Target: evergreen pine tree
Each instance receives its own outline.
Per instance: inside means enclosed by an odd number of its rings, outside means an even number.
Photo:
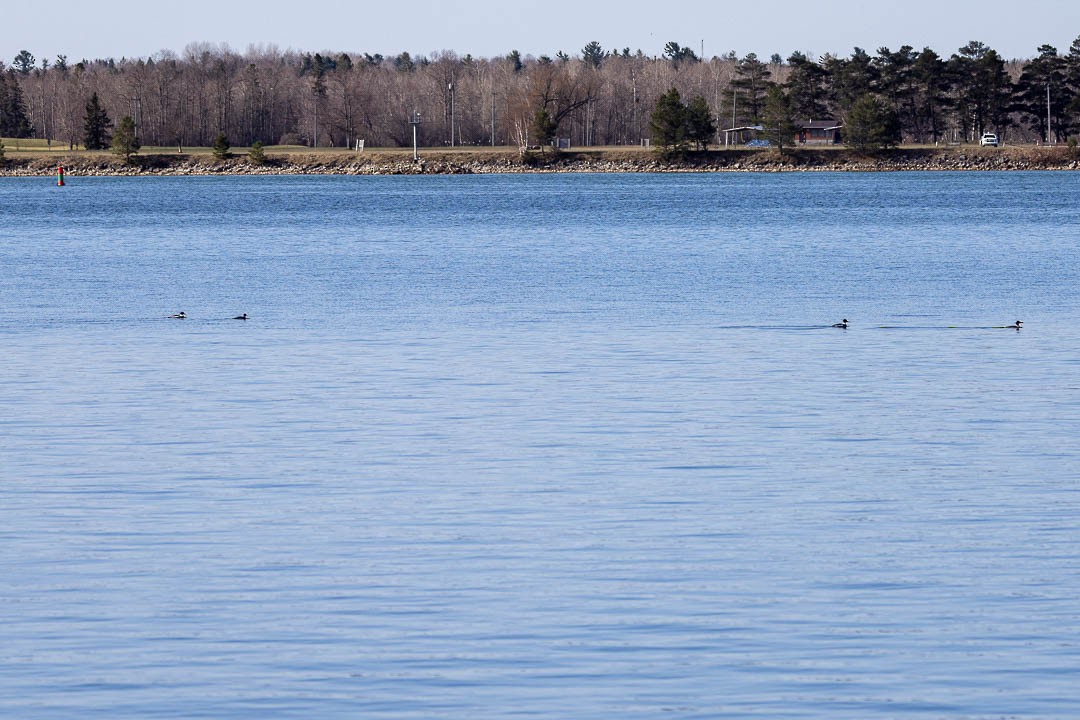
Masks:
[[[551,117],[546,108],[541,108],[535,112],[531,129],[542,151],[547,146],[551,144],[555,136],[557,129],[557,125]]]
[[[599,68],[601,64],[607,55],[603,50],[600,44],[596,41],[592,41],[585,46],[582,51],[582,58],[585,65],[595,69]]]
[[[12,66],[15,71],[24,76],[29,75],[36,63],[36,58],[28,51],[24,49],[14,58]]]
[[[811,61],[805,54],[795,51],[787,60],[790,69],[785,87],[793,116],[808,120],[825,118],[827,114],[825,99],[826,72],[818,62]]]
[[[507,58],[514,73],[520,73],[524,68],[524,66],[520,52],[517,50],[512,50],[507,57]]]
[[[931,49],[925,48],[916,58],[913,68],[913,81],[917,89],[916,97],[915,126],[907,129],[919,140],[937,142],[944,130],[944,120],[950,104],[949,93],[953,80],[947,71],[947,64]]]
[[[792,142],[797,129],[793,120],[790,100],[779,85],[771,84],[767,90],[763,114],[763,122],[767,139],[782,152],[786,144]]]
[[[699,60],[696,55],[690,47],[681,47],[678,42],[671,41],[666,44],[664,50],[664,54],[676,69],[685,62],[695,62]]]
[[[105,110],[101,106],[96,91],[87,103],[85,110],[83,143],[86,150],[100,150],[108,147],[109,139],[109,128],[112,124]]]
[[[126,162],[130,162],[131,155],[138,152],[140,145],[136,135],[136,129],[134,121],[130,116],[124,116],[120,121],[113,135],[111,142],[111,146],[112,150],[115,154],[123,156]]]
[[[730,85],[739,91],[740,116],[754,120],[759,120],[767,84],[771,76],[771,72],[767,65],[759,60],[755,53],[749,53],[735,65],[735,76]]]
[[[889,107],[876,96],[867,94],[856,100],[848,114],[843,133],[845,144],[859,151],[878,150],[894,146],[899,143],[901,129],[896,111]]]
[[[673,87],[658,99],[650,118],[650,133],[652,143],[657,146],[666,154],[684,152],[686,147],[686,108],[683,104],[678,90]]]
[[[12,70],[5,73],[0,72],[0,136],[19,138],[30,137],[33,133],[33,128],[28,119],[22,97],[21,89],[18,79]]]
[[[696,145],[698,149],[704,151],[716,132],[716,128],[711,111],[704,97],[697,95],[692,98],[685,109],[686,125],[686,137]]]
[[[216,137],[213,149],[213,156],[217,159],[222,160],[230,157],[230,144],[225,134],[222,132]]]
[[[1014,108],[1025,112],[1031,129],[1048,143],[1067,135],[1069,94],[1067,90],[1067,60],[1059,56],[1054,46],[1044,45],[1039,48],[1040,55],[1026,64],[1015,89]],[[1052,110],[1052,128],[1047,128],[1047,110]]]
[[[264,149],[264,144],[260,141],[255,141],[252,145],[248,153],[249,159],[251,163],[257,166],[266,165],[267,159]]]
[[[1010,123],[1012,83],[1004,61],[996,52],[981,42],[973,41],[963,47],[948,60],[949,71],[955,82],[953,106],[964,136],[975,138],[985,130],[993,128],[1000,136]]]

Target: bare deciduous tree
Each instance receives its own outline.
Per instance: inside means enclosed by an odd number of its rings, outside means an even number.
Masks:
[[[132,116],[143,146],[209,146],[220,132],[243,143],[296,143],[343,146],[363,137],[369,146],[409,145],[413,139],[409,119],[419,112],[422,145],[536,144],[530,131],[541,109],[560,137],[569,137],[575,145],[635,145],[648,135],[648,117],[658,98],[675,87],[683,97],[702,97],[718,128],[759,118],[768,81],[784,85],[800,119],[840,118],[855,99],[869,93],[885,97],[901,114],[905,139],[938,139],[947,128],[1020,126],[1014,85],[1032,60],[1006,63],[982,43],[969,43],[947,62],[928,48],[919,53],[906,46],[894,53],[884,48],[874,57],[857,48],[849,58],[826,56],[816,60],[796,51],[786,62],[763,63],[755,55],[700,58],[690,49],[670,42],[663,55],[648,56],[639,50],[607,51],[591,42],[575,60],[564,54],[526,58],[517,53],[486,59],[444,51],[425,57],[403,52],[395,56],[282,52],[274,47],[251,47],[242,55],[223,45],[192,43],[179,55],[166,50],[146,59],[100,59],[70,64],[62,54],[55,63],[30,64],[30,55],[21,56],[19,70],[5,73],[5,82],[17,84],[20,107],[35,135],[76,145],[81,140],[83,108],[93,92],[112,117]],[[1052,100],[1059,109],[1059,133],[1065,134],[1070,119],[1062,108],[1080,107],[1080,39],[1060,62],[1065,68]],[[1040,127],[1016,127],[1017,136],[1035,139]]]

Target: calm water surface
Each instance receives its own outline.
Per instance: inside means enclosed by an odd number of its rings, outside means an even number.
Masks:
[[[1074,718],[1080,715],[1080,175],[1056,173],[307,178],[74,178],[60,190],[48,178],[0,180],[0,717],[27,719],[112,718]],[[1023,332],[1000,329],[1019,317]],[[846,316],[848,331],[826,327]]]

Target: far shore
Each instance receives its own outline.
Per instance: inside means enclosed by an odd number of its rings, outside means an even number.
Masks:
[[[293,175],[388,175],[565,172],[569,173],[710,172],[765,172],[820,171],[843,172],[1080,170],[1080,151],[1063,146],[1022,146],[987,148],[968,145],[903,147],[875,153],[861,153],[841,147],[794,148],[785,150],[736,148],[691,152],[680,158],[666,158],[656,151],[644,148],[612,147],[521,153],[515,148],[421,148],[415,161],[411,149],[371,149],[359,152],[328,148],[267,148],[265,164],[252,163],[245,149],[236,149],[229,158],[216,159],[208,149],[186,149],[182,152],[165,148],[145,149],[129,161],[107,152],[18,149],[7,144],[5,158],[0,161],[0,176],[53,176],[62,165],[67,176]]]

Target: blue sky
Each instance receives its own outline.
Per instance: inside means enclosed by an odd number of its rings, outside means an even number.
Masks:
[[[443,50],[489,58],[516,49],[525,54],[577,53],[592,39],[607,49],[628,47],[656,55],[672,40],[712,55],[728,52],[789,55],[794,49],[817,55],[830,52],[846,56],[856,44],[872,52],[883,45],[895,49],[902,45],[929,46],[945,57],[970,40],[981,40],[1007,58],[1035,56],[1038,45],[1050,43],[1063,53],[1080,33],[1080,3],[1075,0],[975,1],[909,0],[898,2],[835,0],[831,3],[796,2],[792,0],[742,3],[695,0],[659,2],[592,0],[476,0],[472,2],[417,0],[300,3],[275,0],[236,3],[189,0],[175,6],[143,1],[111,0],[105,4],[54,0],[45,3],[15,2],[4,10],[4,32],[0,34],[0,59],[9,64],[18,50],[27,49],[39,59],[64,54],[71,60],[105,57],[147,57],[165,48],[179,53],[191,42],[225,43],[240,52],[252,45],[275,45],[283,50],[367,52],[391,55],[406,51],[419,56]]]

